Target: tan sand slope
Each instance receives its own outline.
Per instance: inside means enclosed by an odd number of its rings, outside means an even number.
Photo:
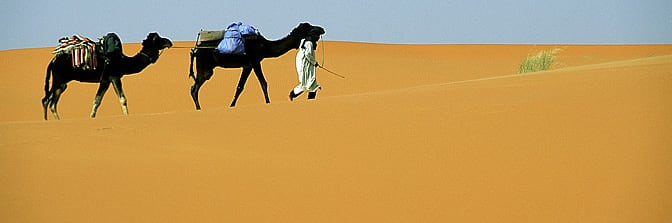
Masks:
[[[288,101],[286,95],[296,82],[293,67],[294,52],[263,62],[273,103],[265,105],[255,77],[251,77],[237,108],[228,108],[240,70],[219,70],[201,91],[203,111],[195,112],[188,91],[188,49],[169,49],[158,62],[140,74],[124,78],[131,116],[123,117],[114,93],[108,93],[95,121],[87,118],[96,85],[71,83],[59,106],[63,120],[44,122],[40,105],[46,63],[50,59],[49,48],[0,52],[0,77],[5,85],[0,106],[0,214],[5,222],[448,222],[663,222],[672,217],[668,212],[672,207],[672,137],[672,45],[604,46],[463,45],[388,45],[357,43],[325,42],[325,66],[348,77],[342,80],[318,70],[318,80],[324,87],[316,101]],[[529,53],[557,47],[562,48],[555,70],[524,75],[514,75],[519,62]],[[127,54],[137,51],[137,45],[127,45]]]

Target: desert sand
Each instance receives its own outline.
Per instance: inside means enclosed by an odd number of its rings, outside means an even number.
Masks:
[[[46,66],[51,59],[50,48],[0,51],[0,218],[2,222],[469,222],[666,222],[672,217],[672,45],[393,45],[326,41],[316,54],[324,66],[347,77],[342,79],[318,69],[318,81],[323,87],[315,101],[307,101],[304,95],[291,103],[286,96],[297,82],[294,67],[295,50],[277,59],[267,59],[263,63],[272,104],[265,104],[256,77],[251,76],[236,108],[229,108],[241,70],[220,68],[201,90],[202,111],[196,111],[188,91],[193,81],[188,78],[189,49],[175,48],[164,51],[157,63],[138,74],[123,78],[131,115],[123,116],[114,91],[109,90],[95,120],[88,118],[97,85],[71,82],[58,105],[62,120],[43,121],[41,104]],[[560,47],[556,64],[548,71],[517,75],[518,65],[529,53]],[[136,54],[140,44],[125,44],[126,55]],[[192,46],[194,42],[177,42],[175,46]]]

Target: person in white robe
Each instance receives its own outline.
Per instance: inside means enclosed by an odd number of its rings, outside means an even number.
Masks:
[[[290,101],[292,101],[305,91],[308,91],[308,99],[315,99],[316,97],[317,90],[321,89],[320,85],[317,83],[315,70],[319,65],[315,57],[315,50],[317,46],[317,42],[319,39],[319,35],[313,35],[301,40],[300,46],[296,58],[296,66],[299,83],[289,94]]]

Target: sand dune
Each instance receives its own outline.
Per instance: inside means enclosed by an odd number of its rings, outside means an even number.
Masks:
[[[4,85],[0,100],[0,214],[5,222],[463,222],[663,222],[672,217],[668,210],[672,209],[672,148],[672,45],[535,45],[392,45],[337,42],[325,42],[325,66],[346,76],[344,80],[318,70],[318,80],[323,87],[316,101],[306,101],[305,96],[291,103],[286,95],[296,82],[293,60],[295,52],[263,62],[272,102],[265,105],[255,77],[250,78],[236,108],[228,108],[241,70],[221,68],[201,90],[202,111],[195,111],[188,90],[192,83],[188,77],[188,49],[168,49],[157,62],[142,73],[123,78],[131,115],[123,117],[114,93],[109,91],[95,120],[87,118],[97,85],[71,82],[59,105],[61,121],[42,121],[41,100],[45,65],[50,59],[50,49],[0,51],[0,76]],[[516,76],[517,65],[528,53],[561,47],[557,65],[550,71]],[[129,56],[138,51],[137,43],[123,46]],[[175,45],[190,46],[194,43],[182,42]]]

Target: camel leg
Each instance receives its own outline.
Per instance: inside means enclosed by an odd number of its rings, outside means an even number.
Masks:
[[[195,82],[194,85],[192,85],[190,92],[196,108],[196,110],[201,110],[201,107],[199,101],[199,91],[203,83],[204,82]]]
[[[201,108],[199,100],[199,91],[203,84],[213,75],[214,71],[212,68],[210,71],[206,72],[198,72],[196,77],[194,79],[194,85],[192,85],[190,92],[196,108],[196,110],[201,110]]]
[[[47,109],[48,108],[51,101],[53,97],[54,93],[54,89],[52,88],[49,92],[45,94],[45,96],[42,100],[43,109],[44,119],[44,120],[48,120]]]
[[[115,78],[113,79],[112,80],[112,84],[117,95],[119,99],[122,109],[122,111],[124,115],[128,115],[128,113],[127,100],[122,87],[122,83],[120,79],[119,78]]]
[[[258,79],[265,97],[265,101],[268,105],[270,103],[267,87],[267,81],[266,81],[262,71],[261,65],[260,64],[256,66],[254,66],[254,71],[257,78]]]
[[[103,97],[107,90],[109,89],[110,83],[109,81],[102,81],[104,82],[100,82],[100,84],[94,100],[92,111],[90,116],[91,118],[95,118],[98,107],[99,107]]]
[[[60,120],[60,117],[57,110],[57,105],[61,95],[65,90],[67,87],[67,85],[66,84],[62,84],[60,85],[54,89],[52,94],[50,97],[50,102],[49,100],[50,105],[50,109],[56,120]]]
[[[237,87],[234,99],[231,104],[230,107],[235,107],[235,106],[240,94],[243,92],[244,88],[244,86],[252,70],[252,68],[250,67],[244,67],[239,81]]]
[[[201,107],[199,101],[199,91],[201,87],[204,82],[199,82],[197,80],[191,88],[191,95],[195,105],[196,109],[197,110],[201,110]]]

